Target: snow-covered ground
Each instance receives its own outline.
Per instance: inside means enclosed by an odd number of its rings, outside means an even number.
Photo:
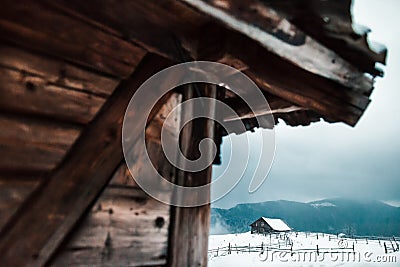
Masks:
[[[242,267],[251,266],[363,266],[400,266],[400,251],[392,252],[392,247],[396,247],[396,242],[374,240],[343,238],[332,235],[318,233],[298,233],[292,232],[287,234],[262,236],[262,235],[246,233],[221,235],[211,235],[209,238],[209,266],[213,267],[217,267],[221,266],[225,267],[238,266]],[[384,242],[388,249],[388,254],[385,253]]]

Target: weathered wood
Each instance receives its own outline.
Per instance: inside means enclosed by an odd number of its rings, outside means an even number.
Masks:
[[[208,235],[210,219],[210,204],[196,207],[172,207],[171,216],[171,224],[169,236],[169,245],[168,262],[169,266],[207,266]],[[180,134],[180,143],[183,155],[192,160],[199,157],[198,143],[204,138],[214,138],[214,121],[205,119],[198,119],[188,123],[182,130]],[[211,165],[204,170],[199,172],[189,172],[177,170],[174,183],[186,186],[198,186],[206,184],[211,181]],[[215,85],[201,85],[205,87],[201,90],[202,96],[216,98],[216,92],[217,90]],[[195,95],[192,85],[183,91],[183,101],[193,98]],[[182,110],[182,116],[191,116],[194,107],[190,107],[186,110]],[[215,106],[202,107],[209,111],[211,117],[215,117]],[[200,197],[194,193],[191,197],[195,199]],[[212,152],[209,148],[207,151]],[[206,157],[210,156],[202,154]]]
[[[0,45],[0,65],[25,73],[40,77],[48,84],[58,85],[58,86],[71,88],[101,96],[109,96],[114,90],[118,84],[119,80],[107,77],[76,66],[65,61],[29,52],[28,51],[5,45]]]
[[[13,175],[9,177],[4,177],[4,175],[0,175],[0,228],[1,230],[6,223],[15,213],[18,208],[28,196],[37,186],[39,183],[39,178],[30,176],[29,179],[25,179],[25,177],[20,177],[17,175]]]
[[[343,59],[333,51],[329,50],[314,39],[306,35],[294,25],[258,0],[253,0],[244,2],[239,0],[209,1],[199,0],[180,0],[191,6],[244,35],[249,37],[260,44],[266,49],[299,67],[310,72],[335,81],[347,87],[354,88],[364,93],[370,93],[372,80],[362,72]]]
[[[127,77],[135,68],[145,53],[144,50],[116,36],[104,32],[90,25],[86,24],[42,3],[42,1],[3,1],[0,13],[0,38],[13,43],[67,60],[118,77]]]
[[[0,90],[1,94],[0,103],[0,110],[24,114],[33,114],[73,122],[86,124],[93,118],[105,101],[105,99],[85,92],[73,90],[69,88],[59,86],[48,83],[46,79],[22,71],[18,71],[6,68],[0,67]]]
[[[81,128],[75,125],[64,124],[18,116],[0,114],[0,147],[1,154],[0,161],[0,171],[13,172],[22,170],[26,172],[47,172],[53,169],[62,159],[70,147],[75,141],[80,133]]]
[[[25,116],[10,115],[0,114],[0,128],[2,129],[0,132],[0,143],[17,144],[22,146],[26,145],[33,144],[43,147],[52,147],[67,150],[77,139],[82,129],[81,127],[73,124],[69,124],[46,120],[32,118]]]
[[[216,61],[235,67],[239,67],[246,74],[256,82],[259,87],[269,94],[306,109],[313,110],[321,114],[322,117],[328,118],[333,121],[343,121],[348,124],[353,125],[357,122],[370,101],[368,96],[349,88],[315,74],[313,74],[289,62],[282,60],[282,58],[268,51],[261,45],[250,38],[226,29],[218,25],[209,23],[208,27],[214,29],[210,32],[205,33],[205,39],[214,44],[214,48],[211,52],[207,50],[201,54],[203,59],[210,59]],[[372,89],[372,83],[370,83],[368,88]],[[243,47],[251,47],[251,49],[243,49]],[[247,93],[244,87],[242,93]]]
[[[195,50],[188,48],[194,45],[192,36],[193,30],[198,28],[204,24],[203,16],[188,7],[184,4],[177,1],[149,1],[145,0],[127,1],[125,0],[116,2],[108,0],[97,1],[95,10],[90,2],[73,0],[69,1],[61,0],[49,1],[49,5],[53,5],[61,9],[69,15],[81,18],[86,22],[101,28],[107,32],[110,28],[132,41],[139,44],[147,50],[151,52],[166,56],[176,61],[180,61],[180,55],[177,49],[176,38],[185,43],[185,51],[193,53]]]
[[[156,201],[141,190],[133,179],[124,160],[115,172],[108,186],[85,219],[78,225],[72,235],[58,251],[52,262],[56,265],[90,265],[111,266],[120,265],[139,266],[159,264],[165,265],[166,260],[169,218],[169,206]],[[167,99],[163,99],[161,108],[156,115],[148,124],[146,131],[147,152],[152,161],[154,167],[165,177],[169,179],[171,170],[175,167],[169,164],[163,153],[160,143],[160,132],[166,117],[177,105],[180,101],[180,95],[176,93],[166,94]],[[137,149],[141,144],[137,143],[134,148],[136,164],[130,168],[139,169],[139,175],[143,176],[147,175],[145,169],[141,168],[141,164],[146,151]],[[178,135],[172,134],[178,131],[177,121],[172,120],[172,125],[168,122],[164,124],[165,130],[170,131],[176,142],[178,141]],[[173,192],[166,192],[170,197]]]
[[[47,172],[55,168],[61,161],[65,154],[66,150],[53,147],[43,147],[39,145],[29,144],[24,145],[20,144],[4,143],[0,143],[0,149],[1,153],[0,162],[0,172],[11,172],[16,170],[33,171],[31,172],[43,171]]]
[[[159,57],[152,55],[147,55],[142,61],[137,71],[127,80],[122,82],[105,104],[95,118],[80,136],[63,161],[49,178],[22,207],[12,221],[10,221],[0,234],[0,249],[2,253],[0,257],[1,262],[6,265],[43,265],[50,257],[84,212],[96,198],[110,179],[113,172],[122,160],[121,134],[121,123],[128,103],[134,92],[143,82],[157,71],[167,66],[169,62]]]
[[[355,125],[370,102],[369,98],[361,93],[353,92],[350,88],[344,87],[335,82],[310,73],[282,60],[278,57],[270,53],[249,39],[233,34],[228,37],[228,43],[227,52],[237,57],[250,68],[243,72],[255,81],[259,87],[268,93],[279,97],[302,107],[313,110],[324,116],[336,121],[342,121],[350,125]],[[245,52],[237,46],[235,40],[240,40],[242,46],[250,46],[253,48]],[[265,62],[260,62],[258,58],[263,58]]]
[[[158,113],[153,119],[146,129],[146,140],[159,143],[161,142],[161,128],[169,134],[171,138],[178,140],[178,130],[179,126],[180,118],[176,117],[167,121],[165,121],[168,115],[173,116],[169,114],[181,101],[181,95],[177,93],[167,94],[168,102],[162,99],[159,101],[164,101],[164,104]],[[177,114],[177,112],[173,114]]]
[[[252,110],[246,103],[246,102],[239,97],[232,97],[227,99],[223,102],[234,110],[237,116],[235,116],[228,114],[223,115],[223,119],[226,121],[231,121],[237,119],[245,119],[257,117],[270,114],[281,113],[287,113],[295,111],[305,109],[294,104],[278,98],[276,97],[266,97],[267,102],[268,100],[269,110],[265,105],[252,107]]]
[[[81,222],[71,238],[51,263],[57,266],[75,266],[80,265],[103,266],[136,266],[161,265],[165,264],[166,260],[169,218],[169,206],[155,200],[148,196],[140,188],[108,186],[85,219]]]

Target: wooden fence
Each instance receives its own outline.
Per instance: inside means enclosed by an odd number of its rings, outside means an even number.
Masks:
[[[362,242],[368,244],[372,242],[378,242],[380,246],[382,246],[386,254],[399,251],[399,237],[363,236],[339,237],[339,235],[334,235],[319,233],[305,233],[305,238],[317,238],[315,239],[324,238],[326,234],[329,240],[329,241],[337,239],[339,247],[331,248],[322,248],[317,245],[313,248],[309,248],[293,249],[293,241],[285,234],[269,234],[270,240],[269,244],[263,242],[258,246],[251,246],[251,244],[241,245],[228,243],[228,245],[208,250],[209,257],[225,256],[234,253],[261,253],[271,251],[280,252],[278,251],[295,252],[314,252],[318,255],[321,253],[332,253],[355,252],[355,244]],[[272,244],[271,239],[284,239],[283,243],[280,242]],[[297,237],[298,233],[294,232],[291,234]],[[341,246],[339,241],[344,242]],[[268,234],[264,234],[264,236],[268,236]]]

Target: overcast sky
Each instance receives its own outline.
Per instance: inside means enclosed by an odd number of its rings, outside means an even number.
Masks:
[[[290,127],[281,122],[276,128],[276,154],[272,168],[264,184],[253,194],[248,193],[248,187],[255,165],[251,160],[243,178],[237,186],[226,196],[213,204],[213,206],[226,208],[231,207],[239,203],[258,202],[281,199],[299,201],[310,201],[324,198],[337,197],[351,197],[381,200],[400,204],[400,126],[399,122],[400,108],[400,1],[394,0],[356,0],[353,7],[353,18],[356,23],[371,27],[370,39],[385,44],[389,51],[387,66],[385,68],[385,77],[376,79],[375,89],[371,97],[372,102],[356,127],[352,128],[341,123],[331,124],[323,122],[316,123],[306,127]],[[250,135],[251,149],[256,150],[258,146],[257,132]],[[230,149],[229,145],[223,145],[222,161],[229,157]],[[224,169],[224,164],[214,167],[213,176],[217,177]]]

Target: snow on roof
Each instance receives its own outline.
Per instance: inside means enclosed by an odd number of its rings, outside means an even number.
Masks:
[[[263,217],[262,218],[273,230],[278,231],[290,231],[291,229],[283,220],[279,219],[275,219]]]

